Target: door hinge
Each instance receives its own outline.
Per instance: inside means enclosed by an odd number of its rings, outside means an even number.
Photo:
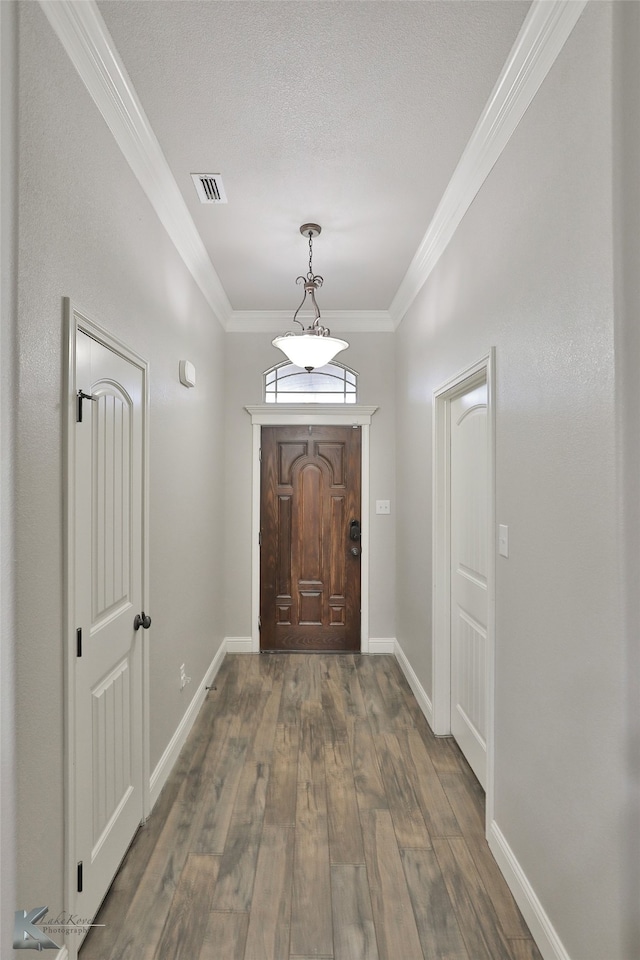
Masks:
[[[261,630],[261,617],[259,617],[258,620],[258,628],[260,632]]]
[[[83,400],[97,401],[99,397],[88,394],[81,390],[77,390],[77,401],[76,422],[81,423],[83,420],[83,409],[82,404]]]
[[[263,448],[259,447],[259,462],[262,462],[262,449]]]
[[[83,862],[79,861],[77,865],[77,893],[83,893]]]
[[[258,538],[259,547],[260,546],[262,545],[262,533],[260,530]]]
[[[77,628],[76,634],[77,646],[77,657],[82,657],[82,628]]]

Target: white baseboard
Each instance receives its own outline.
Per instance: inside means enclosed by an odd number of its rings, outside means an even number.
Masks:
[[[371,654],[394,654],[396,642],[395,638],[369,638],[369,648],[368,652]]]
[[[570,960],[569,955],[524,872],[496,822],[492,820],[487,839],[493,855],[531,932],[533,938],[544,960]]]
[[[223,640],[175,732],[150,778],[150,809],[152,809],[173,767],[184,744],[207,694],[206,687],[211,684],[221,665],[226,652],[226,644]]]
[[[253,642],[251,637],[247,638],[227,637],[224,641],[227,653],[253,653]]]
[[[433,728],[433,713],[432,702],[423,687],[398,641],[396,639],[394,652],[397,660],[421,709],[427,720],[431,728]]]
[[[533,888],[496,822],[492,820],[487,839],[492,853],[518,905],[544,960],[571,960]],[[433,714],[432,703],[399,643],[395,643],[395,656],[411,688],[422,711],[432,728]]]

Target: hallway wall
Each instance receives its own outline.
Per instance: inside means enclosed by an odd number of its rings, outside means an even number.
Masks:
[[[398,638],[427,692],[431,693],[431,593],[422,586],[431,581],[432,391],[496,345],[497,389],[496,522],[510,525],[510,557],[496,562],[495,819],[572,960],[632,960],[623,940],[621,845],[625,794],[622,631],[618,547],[621,530],[617,499],[616,401],[612,243],[612,5],[589,3],[544,83],[397,334],[398,556]]]
[[[251,419],[244,406],[263,403],[263,372],[284,359],[283,353],[270,344],[275,334],[226,334],[226,418],[225,489],[226,523],[225,554],[226,560],[225,611],[226,636],[246,638],[251,636],[251,523],[252,435]],[[359,403],[380,405],[373,417],[370,434],[370,467],[371,477],[369,515],[370,533],[370,636],[376,638],[395,638],[395,520],[397,508],[395,496],[395,409],[393,355],[393,334],[344,334],[351,346],[336,358],[359,372]],[[388,516],[375,516],[375,499],[391,499],[392,513]]]
[[[21,571],[18,596],[18,680],[17,684],[19,852],[18,908],[47,904],[52,914],[63,908],[63,822],[62,451],[62,375],[65,359],[61,300],[65,295],[150,362],[150,569],[152,627],[150,631],[151,767],[152,772],[222,641],[223,513],[223,332],[154,213],[37,3],[22,3],[19,10],[20,175],[18,340],[19,346],[18,563]],[[195,362],[199,384],[187,391],[178,381],[178,363],[185,358]],[[194,683],[179,691],[179,667],[183,662]]]
[[[627,723],[628,794],[625,815],[625,838],[623,858],[624,902],[628,919],[625,929],[628,955],[632,957],[640,956],[640,743],[640,593],[640,457],[640,435],[638,429],[638,412],[640,408],[640,323],[640,270],[640,177],[640,99],[637,94],[640,89],[640,3],[615,6],[614,28],[614,181],[615,350],[618,404],[619,462],[620,470],[619,493],[624,520],[624,543],[620,552],[624,586],[625,660],[627,684],[625,707]]]
[[[17,11],[14,3],[0,3],[0,346],[0,946],[13,934],[15,899],[15,658],[15,436],[16,337],[14,320],[16,311],[17,206],[16,178],[17,142]]]

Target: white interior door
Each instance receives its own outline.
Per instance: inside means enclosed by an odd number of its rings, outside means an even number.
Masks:
[[[76,624],[80,632],[75,663],[75,853],[82,866],[82,881],[74,912],[84,918],[93,917],[143,816],[142,763],[142,630],[134,631],[134,616],[142,611],[143,585],[143,370],[79,330],[76,336],[76,387],[93,398],[82,401],[82,421],[76,424],[75,490]]]
[[[486,790],[487,751],[486,744],[487,678],[489,458],[487,420],[487,383],[476,384],[450,401],[451,633],[451,731],[481,784]]]

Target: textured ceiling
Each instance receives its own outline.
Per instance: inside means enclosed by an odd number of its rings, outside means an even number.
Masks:
[[[294,310],[300,293],[294,282],[297,275],[306,272],[307,244],[297,231],[303,221],[319,221],[324,231],[314,246],[314,269],[326,278],[318,299],[323,310],[384,310],[389,307],[495,83],[530,6],[522,0],[430,0],[359,0],[286,0],[232,0],[196,2],[189,0],[126,0],[98,5],[234,310]],[[200,206],[190,176],[191,172],[220,172],[227,192],[228,205]]]

